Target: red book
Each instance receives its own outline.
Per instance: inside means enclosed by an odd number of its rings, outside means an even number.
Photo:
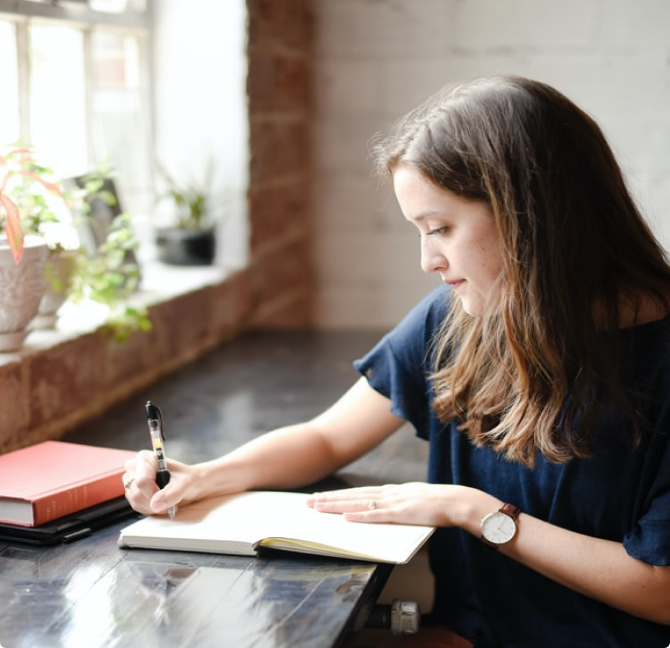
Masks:
[[[137,454],[133,451],[98,447],[59,441],[47,441],[0,456],[0,522],[23,526],[37,526],[123,495],[124,491],[122,476],[125,471],[125,462]]]

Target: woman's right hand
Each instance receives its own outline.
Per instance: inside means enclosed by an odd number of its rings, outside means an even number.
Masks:
[[[125,487],[125,495],[132,508],[141,513],[148,515],[167,513],[168,508],[184,504],[197,498],[197,471],[195,467],[174,460],[168,459],[168,467],[170,474],[170,481],[164,489],[159,489],[156,483],[156,476],[158,467],[155,454],[148,450],[143,450],[137,453],[136,457],[126,462],[123,480]]]
[[[168,508],[186,504],[206,497],[231,494],[253,489],[276,489],[289,490],[315,482],[329,475],[370,451],[399,428],[405,422],[390,411],[390,401],[371,387],[362,376],[332,407],[310,421],[282,427],[254,438],[238,448],[216,459],[189,465],[168,458],[167,467],[171,474],[170,483],[161,491],[156,484],[157,462],[152,452],[144,449],[126,464],[126,472],[123,477],[126,487],[126,497],[134,509],[147,515],[167,512]]]

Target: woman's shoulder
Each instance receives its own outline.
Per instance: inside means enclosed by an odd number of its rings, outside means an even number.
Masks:
[[[620,329],[620,338],[628,348],[632,350],[636,356],[648,356],[652,358],[668,358],[670,355],[670,316],[638,324],[627,328]]]
[[[385,335],[371,351],[361,360],[357,361],[356,366],[359,370],[365,365],[373,361],[379,361],[380,357],[392,358],[393,362],[410,370],[424,373],[428,371],[430,351],[435,334],[446,315],[452,290],[446,286],[440,286],[423,297],[409,313],[403,318],[401,322]]]
[[[670,402],[670,317],[649,322],[625,329],[620,330],[620,340],[623,350],[621,370],[624,385],[633,394],[635,399],[656,403],[663,402]]]
[[[452,293],[452,289],[445,285],[441,285],[426,295],[407,315],[397,328],[401,328],[414,329],[419,327],[428,333],[432,333],[445,319],[448,309]]]

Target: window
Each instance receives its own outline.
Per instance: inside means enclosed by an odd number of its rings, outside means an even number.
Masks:
[[[99,162],[110,160],[117,170],[125,208],[131,211],[143,208],[143,204],[152,193],[148,103],[145,99],[149,83],[146,67],[148,30],[146,12],[135,3],[118,13],[123,3],[98,0],[95,4],[117,10],[116,14],[98,11],[69,2],[59,5],[22,1],[11,5],[18,8],[0,13],[0,55],[3,84],[3,98],[0,116],[0,143],[5,144],[19,140],[34,146],[44,161],[63,177],[85,174]],[[121,14],[126,24],[117,24]]]
[[[248,179],[248,130],[246,104],[246,0],[157,0],[0,0],[0,70],[3,96],[0,105],[0,145],[21,140],[36,147],[44,161],[63,177],[83,174],[102,161],[111,161],[116,171],[118,188],[123,208],[133,214],[138,234],[143,244],[151,242],[154,226],[168,219],[154,197],[161,192],[161,179],[155,177],[156,161],[174,176],[198,183],[211,161],[215,171],[213,194],[225,196],[226,214],[220,248],[227,266],[245,266],[248,257],[246,191]]]
[[[14,141],[18,139],[20,135],[18,67],[16,40],[16,27],[14,23],[0,20],[0,76],[3,80],[3,97],[0,103],[0,141],[5,142]]]
[[[92,0],[89,8],[85,3],[68,0],[63,6],[29,0],[10,3],[0,1],[0,70],[3,80],[3,100],[0,109],[0,143],[6,144],[20,140],[35,147],[44,161],[62,177],[85,174],[101,161],[111,161],[117,172],[124,206],[128,211],[142,210],[153,192],[151,173],[151,148],[148,110],[149,80],[147,71],[148,33],[146,10],[142,4],[125,0]]]

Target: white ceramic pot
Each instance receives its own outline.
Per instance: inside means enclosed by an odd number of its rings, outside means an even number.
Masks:
[[[38,312],[39,304],[45,289],[45,265],[48,249],[45,241],[38,237],[27,236],[25,240],[23,256],[18,264],[15,262],[5,238],[0,236],[0,352],[14,351],[21,347],[29,331],[28,326]]]

